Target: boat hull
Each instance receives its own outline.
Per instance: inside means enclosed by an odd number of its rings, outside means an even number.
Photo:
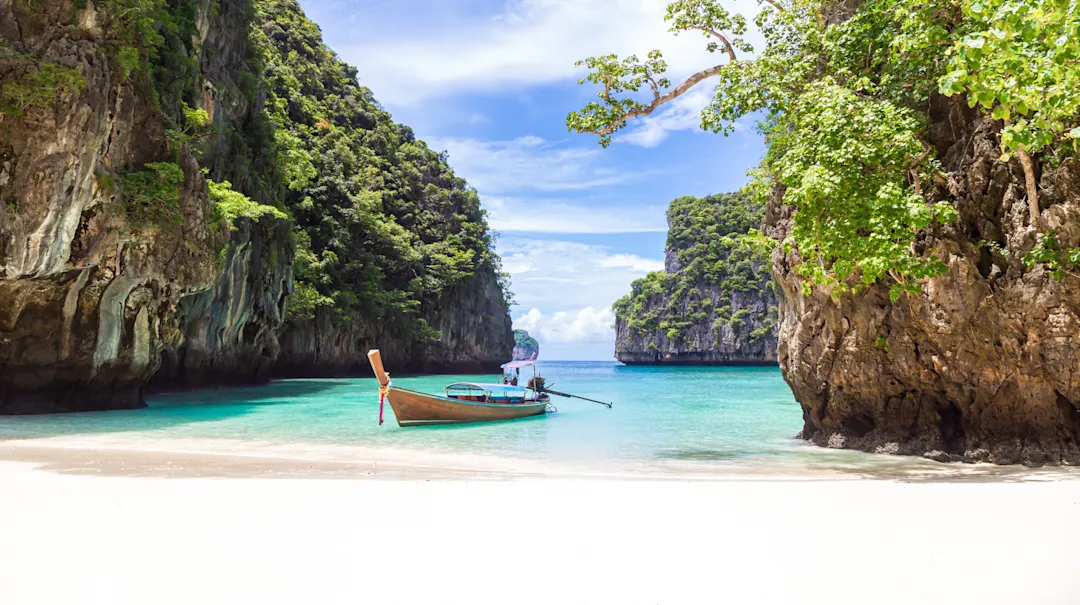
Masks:
[[[507,420],[541,415],[546,412],[547,406],[545,402],[514,404],[494,404],[457,401],[399,388],[392,388],[387,397],[399,425],[403,427],[429,425],[471,423]]]

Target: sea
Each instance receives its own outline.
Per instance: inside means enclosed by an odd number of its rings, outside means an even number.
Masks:
[[[552,389],[613,403],[611,408],[579,399],[551,398],[556,411],[543,416],[496,423],[400,428],[387,404],[384,423],[380,426],[378,385],[374,378],[281,380],[259,387],[167,393],[148,397],[148,409],[52,415],[0,417],[0,440],[76,447],[234,454],[301,460],[410,462],[433,468],[442,466],[521,470],[530,473],[688,476],[776,474],[813,477],[825,471],[833,476],[935,478],[954,474],[959,465],[944,465],[920,458],[877,455],[809,446],[796,437],[802,427],[802,412],[777,367],[668,367],[626,366],[616,362],[542,361],[538,367]],[[393,376],[394,386],[440,394],[445,386],[457,381],[494,382],[500,377],[488,375]]]

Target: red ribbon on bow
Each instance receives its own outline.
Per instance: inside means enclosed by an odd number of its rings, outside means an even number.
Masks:
[[[387,395],[392,388],[392,384],[389,380],[389,375],[387,372],[388,382],[386,386],[380,386],[379,391],[380,396],[379,401],[379,425],[381,426],[383,423],[383,418],[384,402]]]

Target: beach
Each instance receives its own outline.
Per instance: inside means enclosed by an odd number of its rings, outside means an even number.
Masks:
[[[13,604],[370,603],[573,603],[666,604],[679,603],[1072,604],[1080,590],[1075,544],[1080,543],[1080,484],[1069,471],[952,466],[945,475],[870,479],[827,472],[738,474],[569,476],[537,466],[522,470],[440,467],[436,459],[395,465],[383,460],[382,469],[247,455],[99,449],[7,442],[0,444],[0,515],[6,522],[0,549],[0,602]]]

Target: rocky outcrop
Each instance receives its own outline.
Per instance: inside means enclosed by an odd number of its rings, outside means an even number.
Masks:
[[[440,333],[437,339],[421,341],[403,337],[396,325],[381,321],[353,320],[347,323],[336,320],[333,310],[319,310],[314,320],[298,321],[287,326],[281,337],[282,351],[274,368],[275,375],[295,377],[366,376],[372,374],[366,355],[369,349],[379,348],[385,365],[390,372],[453,373],[494,373],[507,359],[514,341],[502,291],[494,272],[482,270],[446,294],[444,300],[421,311],[422,316],[430,326]]]
[[[703,198],[681,198],[673,202],[668,212],[669,234],[665,257],[665,272],[651,274],[633,284],[631,294],[616,303],[616,358],[623,363],[634,365],[776,365],[776,343],[777,295],[769,273],[769,245],[749,233],[761,224],[762,209],[740,194]]]
[[[735,323],[721,321],[723,317],[714,312],[706,313],[704,320],[692,322],[677,339],[670,338],[665,330],[650,332],[634,332],[625,321],[616,320],[616,360],[629,365],[745,366],[775,366],[777,345],[776,322],[770,319],[777,311],[775,297],[738,293],[727,295],[712,287],[699,288],[700,295],[679,306],[678,317],[692,317],[701,311],[692,311],[692,303],[696,301],[700,308],[709,307],[715,310],[723,305],[731,307]],[[645,309],[670,309],[670,300],[662,295],[656,295]],[[765,331],[759,338],[750,336]],[[741,318],[748,318],[744,323],[738,323]]]
[[[182,298],[176,309],[181,336],[163,350],[161,367],[148,387],[155,390],[203,388],[228,385],[241,386],[267,382],[280,349],[278,335],[285,320],[287,298],[292,292],[292,265],[295,252],[288,221],[264,217],[258,222],[239,220],[235,226],[211,287]],[[257,87],[251,91],[253,54],[246,31],[252,26],[250,1],[244,0],[220,0],[216,11],[202,13],[198,25],[200,40],[200,72],[206,78],[196,104],[209,113],[214,133],[206,138],[200,161],[217,180],[226,180],[261,203],[276,203],[275,183],[265,177],[276,170],[270,147],[255,134],[263,124],[262,110],[265,99]]]
[[[999,124],[968,109],[963,102],[934,97],[931,107],[931,138],[949,179],[938,193],[955,204],[960,220],[921,237],[916,248],[944,260],[949,272],[928,282],[922,291],[891,303],[886,286],[880,285],[863,295],[832,298],[820,293],[805,296],[792,269],[798,258],[776,251],[773,270],[781,289],[779,362],[804,412],[803,437],[820,445],[970,462],[1045,464],[1080,464],[1080,305],[1080,279],[1070,273],[1057,282],[1043,266],[1027,267],[1021,260],[1036,244],[1039,231],[1054,230],[1061,249],[1080,246],[1080,167],[1073,159],[1057,169],[1042,161],[1039,175],[1041,213],[1038,230],[1028,225],[1024,175],[1018,161],[1000,162]],[[790,208],[779,204],[779,194],[768,208],[767,229],[774,238],[783,239],[791,231]]]
[[[170,151],[161,114],[106,51],[107,33],[93,4],[77,10],[69,3],[53,0],[29,6],[0,0],[0,43],[9,51],[0,68],[0,82],[31,86],[39,84],[27,75],[49,69],[72,70],[81,85],[47,95],[44,101],[5,114],[0,125],[0,314],[0,413],[63,411],[141,406],[141,388],[157,368],[161,350],[178,329],[175,307],[185,295],[207,288],[215,276],[215,250],[226,235],[208,224],[209,205],[205,182],[194,157],[186,150]],[[141,228],[114,211],[119,202],[115,188],[108,186],[118,170],[174,159],[184,174],[178,189],[179,224]]]
[[[287,298],[292,286],[291,247],[288,225],[283,221],[264,220],[258,223],[243,221],[232,237],[220,275],[210,289],[182,298],[176,309],[182,339],[163,351],[161,368],[150,383],[151,389],[176,389],[258,384],[268,381],[280,350],[278,335],[285,316]]]
[[[164,364],[157,384],[171,387],[243,382],[264,379],[274,355],[284,296],[291,282],[291,248],[284,223],[268,220],[256,227],[244,219],[230,235],[229,226],[210,221],[211,207],[202,170],[191,149],[170,140],[165,118],[146,81],[129,75],[111,50],[107,16],[90,3],[80,10],[67,2],[52,1],[36,4],[33,11],[23,4],[0,0],[0,42],[9,52],[0,64],[0,81],[33,87],[31,74],[58,65],[85,81],[70,91],[58,91],[44,102],[4,115],[0,127],[0,279],[0,413],[73,411],[143,406],[143,388]],[[178,193],[178,219],[146,224],[132,221],[132,202],[123,195],[122,176],[156,162],[176,162],[183,174]],[[204,37],[237,17],[244,4],[225,1],[211,18],[208,3],[201,10]],[[219,130],[235,130],[237,115],[252,112],[250,106],[230,116],[227,106],[209,107]],[[226,34],[233,44],[244,44],[243,28]]]
[[[512,355],[512,360],[517,361],[528,361],[537,360],[539,353],[539,344],[536,339],[529,335],[527,331],[518,329],[513,331],[515,342]]]

